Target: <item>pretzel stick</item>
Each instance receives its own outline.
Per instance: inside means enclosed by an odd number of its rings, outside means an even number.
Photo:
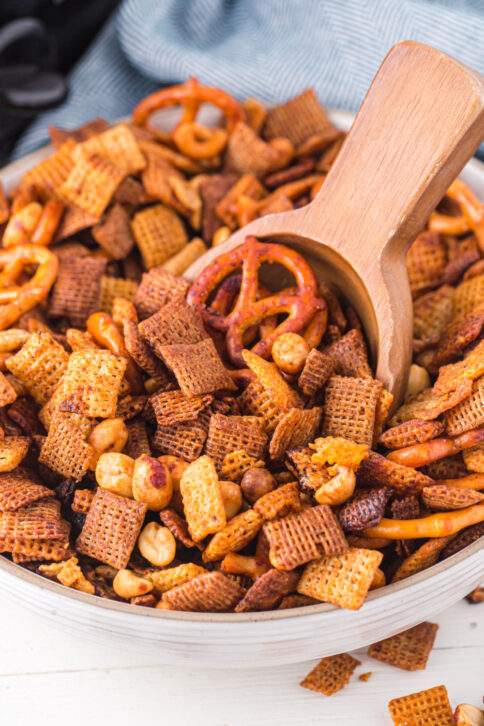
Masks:
[[[47,245],[51,243],[55,232],[60,222],[64,209],[63,203],[58,199],[52,197],[45,205],[37,225],[32,235],[31,240],[32,244]]]
[[[484,489],[484,474],[480,473],[476,473],[453,479],[444,479],[435,481],[435,485],[444,485],[454,487],[477,490],[478,491]]]
[[[484,440],[484,429],[476,429],[453,438],[438,438],[422,443],[417,444],[393,451],[386,457],[390,460],[396,463],[414,468],[418,468],[440,459],[453,455],[465,449],[475,446]]]
[[[431,538],[441,537],[454,534],[467,527],[484,521],[484,502],[464,509],[447,512],[442,512],[418,519],[400,520],[383,518],[377,526],[364,530],[363,534],[367,537],[380,537],[393,540],[406,539]]]

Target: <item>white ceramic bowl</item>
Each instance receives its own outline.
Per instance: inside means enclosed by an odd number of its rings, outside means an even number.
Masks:
[[[162,662],[221,668],[255,667],[271,666],[301,661],[356,649],[401,631],[427,619],[431,619],[463,597],[480,583],[484,575],[484,537],[464,550],[419,574],[371,593],[360,611],[351,612],[323,604],[289,610],[239,614],[208,614],[169,612],[124,604],[83,594],[36,575],[0,556],[0,595],[33,610],[58,625],[101,643],[122,645],[127,648],[157,654]],[[7,189],[15,185],[29,168],[49,153],[46,148],[7,166],[0,175]],[[484,198],[484,165],[472,159],[461,176]],[[332,115],[333,121],[341,128],[348,129],[352,118],[349,114],[335,111]]]

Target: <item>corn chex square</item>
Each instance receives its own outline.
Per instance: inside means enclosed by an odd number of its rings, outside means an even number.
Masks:
[[[176,213],[171,209],[160,204],[142,210],[135,215],[131,223],[132,233],[140,250],[145,267],[149,269],[161,265],[185,246],[188,242],[188,237],[184,225]]]
[[[453,726],[454,722],[453,716],[449,701],[447,690],[444,685],[440,685],[429,689],[391,700],[388,704],[389,711],[395,726],[423,725],[428,726]]]
[[[115,416],[117,403],[127,363],[126,359],[104,350],[86,349],[88,350],[73,352],[69,358],[67,369],[62,381],[62,396],[59,406],[60,410],[89,417],[111,418]]]
[[[86,156],[80,156],[68,176],[57,191],[60,197],[69,204],[75,205],[97,218],[100,218],[113,196],[116,189],[126,174],[123,170],[97,155]]]

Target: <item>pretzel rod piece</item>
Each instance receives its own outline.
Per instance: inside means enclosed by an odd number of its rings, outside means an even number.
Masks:
[[[465,449],[475,446],[484,440],[484,429],[476,429],[453,438],[438,438],[425,442],[402,448],[394,451],[388,454],[387,458],[395,463],[415,468],[419,468],[435,461],[455,454]]]
[[[51,198],[45,205],[37,225],[32,235],[31,240],[32,244],[47,245],[52,242],[55,232],[61,220],[64,209],[63,203],[58,198]]]
[[[446,512],[442,512],[418,519],[400,520],[383,518],[377,526],[364,530],[363,535],[371,538],[378,537],[392,540],[442,537],[455,534],[467,527],[484,521],[484,502],[464,509]]]
[[[454,487],[477,490],[484,490],[484,474],[480,473],[476,473],[458,478],[437,480],[435,482],[436,485],[445,485],[450,487]]]

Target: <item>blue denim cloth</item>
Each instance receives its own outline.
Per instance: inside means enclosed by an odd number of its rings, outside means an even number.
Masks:
[[[141,98],[163,84],[182,81],[193,74],[203,82],[223,87],[238,97],[253,96],[270,103],[283,100],[309,86],[314,86],[323,104],[350,110],[357,109],[379,64],[390,47],[400,39],[415,39],[437,47],[484,73],[484,0],[126,0],[70,75],[71,94],[63,106],[38,118],[17,145],[15,156],[31,151],[46,141],[48,124],[73,128],[97,115],[111,120],[126,115]]]

